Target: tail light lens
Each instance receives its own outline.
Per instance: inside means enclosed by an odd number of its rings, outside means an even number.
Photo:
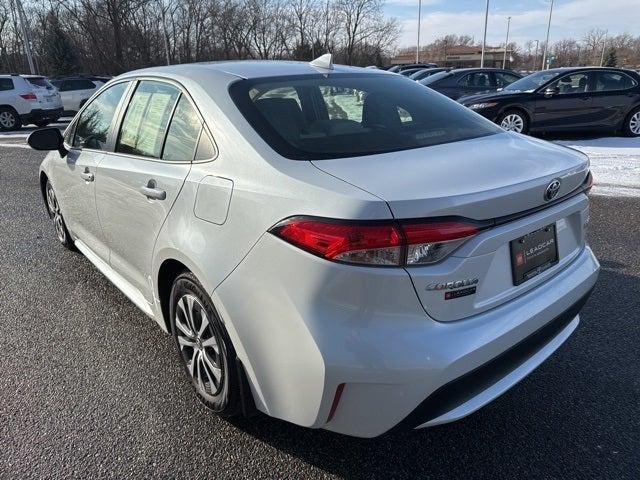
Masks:
[[[386,222],[378,223],[346,222],[333,220],[304,217],[295,217],[284,221],[272,228],[270,232],[288,242],[311,253],[330,260],[356,264],[384,266],[406,266],[436,263],[446,257],[467,240],[479,232],[479,228],[472,224],[458,221],[444,222],[418,222],[406,223]]]
[[[37,99],[36,95],[34,93],[30,92],[28,93],[19,95],[20,97],[26,100],[32,101],[36,101]]]
[[[447,222],[404,224],[402,228],[406,239],[407,247],[406,265],[415,265],[435,263],[446,257],[470,238],[479,232],[478,227],[462,222],[453,221]]]

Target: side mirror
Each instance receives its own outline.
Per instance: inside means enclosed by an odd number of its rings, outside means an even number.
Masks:
[[[61,133],[58,128],[43,128],[35,131],[30,134],[27,141],[30,147],[36,150],[41,150],[46,151],[57,150],[64,159],[68,152],[64,147],[64,141]]]
[[[547,87],[543,92],[543,96],[544,94],[545,98],[549,98],[559,93],[560,89],[559,87]]]

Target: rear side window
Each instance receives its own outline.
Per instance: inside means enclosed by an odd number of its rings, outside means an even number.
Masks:
[[[81,79],[75,79],[73,80],[68,80],[64,81],[62,91],[69,91],[80,90],[93,89],[96,87],[94,83],[89,80]]]
[[[73,143],[73,146],[79,148],[90,148],[100,150],[104,150],[106,145],[109,129],[113,120],[115,112],[124,93],[129,82],[123,82],[114,85],[100,93],[84,110],[77,121]]]
[[[180,92],[176,87],[162,82],[144,80],[140,82],[129,103],[121,128],[116,147],[117,152],[156,158],[160,157],[167,127]]]
[[[562,77],[548,86],[547,88],[557,88],[559,94],[569,94],[584,93],[590,90],[589,89],[588,72],[579,72]]]
[[[177,161],[190,161],[194,158],[194,154],[202,128],[202,123],[190,101],[183,95],[180,99],[176,108],[169,127],[162,156],[162,160]]]
[[[359,156],[417,148],[469,139],[501,132],[500,128],[457,103],[407,78],[398,75],[359,74],[308,75],[240,80],[230,86],[230,93],[238,108],[257,132],[272,148],[285,157],[304,160]],[[285,96],[274,96],[273,92],[290,92]]]
[[[0,91],[5,91],[12,90],[14,89],[14,85],[12,79],[8,78],[0,78]]]
[[[637,83],[626,74],[619,72],[596,72],[596,82],[595,91],[605,91],[624,90],[632,87]]]

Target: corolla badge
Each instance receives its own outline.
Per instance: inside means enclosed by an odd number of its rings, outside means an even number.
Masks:
[[[475,285],[479,283],[479,278],[467,278],[469,279],[464,279],[447,282],[438,283],[436,282],[427,284],[424,290],[446,290]]]
[[[556,197],[560,189],[561,183],[561,178],[554,178],[548,185],[545,190],[544,195],[544,200],[549,201]]]

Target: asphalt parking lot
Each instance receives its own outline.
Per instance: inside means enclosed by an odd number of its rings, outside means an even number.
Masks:
[[[640,198],[593,195],[589,240],[603,266],[599,283],[583,312],[581,326],[563,347],[527,379],[490,405],[459,423],[368,440],[350,438],[323,431],[308,430],[261,416],[229,422],[212,415],[196,402],[180,369],[170,338],[113,287],[85,258],[58,245],[41,201],[36,173],[43,154],[15,146],[0,148],[0,388],[0,478],[135,478],[155,476],[170,478],[551,478],[638,479],[640,465]]]

